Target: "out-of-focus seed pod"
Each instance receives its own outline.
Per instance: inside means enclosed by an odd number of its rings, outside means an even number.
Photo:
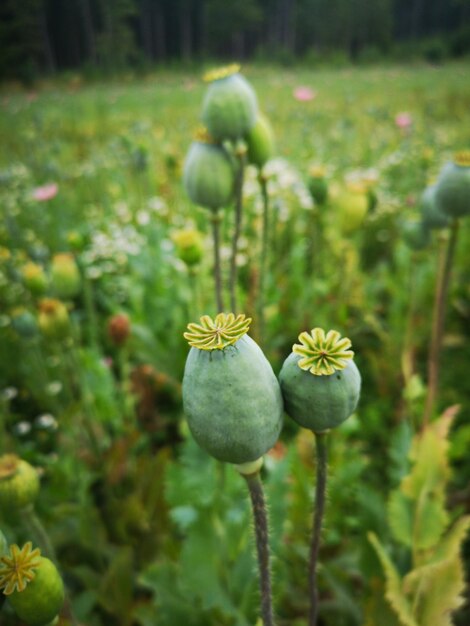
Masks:
[[[184,163],[183,180],[184,186],[189,197],[193,203],[208,209],[215,210],[225,207],[232,202],[234,190],[234,172],[230,158],[226,150],[220,145],[211,142],[211,138],[207,134],[201,133],[190,147]]]
[[[201,233],[194,229],[186,229],[174,232],[172,238],[175,245],[176,252],[178,256],[189,268],[199,264],[203,258],[204,248],[203,238]]]
[[[401,228],[402,235],[405,242],[410,248],[417,251],[426,248],[430,242],[430,229],[420,220],[408,220],[402,223]]]
[[[436,203],[439,210],[453,218],[458,218],[470,214],[470,149],[456,154],[453,161],[445,164],[441,171],[436,185],[435,196]]]
[[[247,158],[249,163],[255,165],[261,169],[272,157],[274,153],[274,134],[270,122],[264,115],[260,113],[254,125],[248,133],[245,138],[247,146]]]
[[[28,262],[22,267],[21,271],[24,284],[34,295],[43,295],[47,289],[48,283],[46,275],[41,265],[33,262]]]
[[[39,480],[37,472],[30,464],[13,454],[7,454],[0,457],[0,509],[6,511],[18,511],[34,503],[39,491]]]
[[[424,226],[430,229],[440,229],[448,227],[450,222],[449,216],[441,211],[438,207],[436,202],[435,195],[436,186],[434,185],[426,188],[421,196],[420,207],[422,219]]]
[[[125,313],[118,313],[109,318],[107,325],[107,329],[108,335],[114,345],[119,347],[125,344],[131,332],[131,326],[129,318]]]
[[[239,72],[240,67],[235,65],[208,72],[203,79],[210,83],[203,103],[202,120],[212,136],[218,141],[243,139],[255,124],[258,111],[257,99],[255,92],[249,83]]]
[[[315,203],[320,206],[323,206],[326,202],[328,198],[328,183],[326,177],[326,171],[323,166],[315,165],[310,168],[307,184],[311,195]]]
[[[73,255],[66,253],[61,253],[53,256],[51,267],[51,279],[53,291],[57,297],[66,299],[75,297],[79,292],[81,288],[81,278],[79,269]]]
[[[38,322],[41,332],[47,337],[53,339],[61,339],[69,335],[70,331],[70,321],[67,309],[64,303],[56,299],[48,298],[40,301],[39,306]]]

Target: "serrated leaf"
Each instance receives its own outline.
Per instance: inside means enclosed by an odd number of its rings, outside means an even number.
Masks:
[[[445,509],[444,502],[444,495],[441,489],[438,493],[427,490],[424,486],[420,494],[415,508],[415,512],[413,532],[413,547],[418,550],[425,550],[431,548],[437,544],[443,533],[448,523],[448,515]]]
[[[388,556],[377,537],[374,533],[368,533],[368,539],[374,548],[381,563],[383,568],[386,580],[386,597],[392,607],[396,613],[400,621],[401,626],[419,626],[413,616],[411,606],[408,600],[402,591],[401,586],[401,579],[394,565]]]
[[[391,493],[388,505],[388,520],[390,528],[395,539],[408,547],[413,546],[413,503],[400,490],[396,490]]]
[[[102,583],[100,587],[98,599],[100,604],[111,614],[120,618],[123,624],[129,624],[131,608],[133,600],[133,554],[130,548],[125,547],[120,549],[116,554],[104,576]]]
[[[418,570],[414,570],[405,578],[404,585],[414,596],[413,603],[413,613],[421,626],[452,626],[451,614],[463,604],[464,600],[461,595],[465,589],[465,585],[463,568],[459,555],[452,559],[448,559],[422,567]]]

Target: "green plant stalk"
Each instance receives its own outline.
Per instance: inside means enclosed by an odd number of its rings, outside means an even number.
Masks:
[[[270,565],[269,538],[267,513],[264,494],[259,472],[254,473],[256,474],[243,475],[247,483],[250,495],[252,506],[255,530],[257,551],[260,579],[259,579],[261,599],[261,615],[264,626],[274,626],[274,618],[272,604],[272,595]]]
[[[218,209],[213,212],[212,219],[213,244],[214,252],[214,276],[215,292],[217,312],[223,312],[224,308],[223,304],[222,287],[221,267],[220,250],[220,217]]]
[[[267,180],[264,174],[260,170],[258,178],[261,189],[263,204],[262,240],[262,246],[261,248],[260,263],[258,293],[258,304],[257,308],[259,331],[259,337],[261,343],[263,341],[265,326],[264,305],[265,301],[267,258],[268,249],[269,223],[269,199],[267,187]]]
[[[82,276],[83,300],[87,322],[88,339],[91,346],[96,347],[98,346],[98,325],[92,283],[86,274],[86,269],[79,258],[76,259]]]
[[[433,314],[432,331],[429,350],[428,363],[428,386],[422,426],[423,430],[430,421],[432,417],[438,389],[439,377],[440,356],[442,345],[442,339],[444,330],[445,314],[448,293],[451,280],[451,275],[458,234],[459,224],[458,218],[454,218],[450,228],[450,235],[445,255],[441,257],[438,279],[436,286]]]
[[[243,195],[244,173],[246,154],[246,150],[244,147],[237,150],[236,155],[238,162],[238,169],[235,187],[235,221],[232,242],[230,273],[230,296],[231,310],[235,315],[237,312],[237,299],[236,294],[238,270],[237,269],[237,260],[238,244],[241,232],[242,217],[243,209]]]
[[[315,433],[316,449],[317,454],[316,465],[316,483],[314,517],[312,537],[310,548],[309,581],[310,608],[308,625],[313,626],[317,625],[319,597],[317,585],[317,566],[320,543],[322,523],[325,508],[327,473],[327,432]]]

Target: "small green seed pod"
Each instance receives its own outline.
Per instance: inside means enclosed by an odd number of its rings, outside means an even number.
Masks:
[[[429,229],[440,229],[448,227],[450,222],[449,216],[441,211],[436,204],[435,195],[436,186],[434,185],[426,188],[421,197],[420,207],[423,224]]]
[[[7,454],[0,457],[0,509],[11,511],[16,511],[24,508],[34,503],[39,491],[39,480],[37,472],[29,463],[12,454]]]
[[[242,315],[220,313],[213,321],[208,315],[201,318],[201,325],[189,324],[185,337],[192,346],[187,359],[183,381],[183,402],[190,429],[198,444],[218,460],[236,464],[243,464],[257,460],[271,448],[277,440],[282,426],[283,404],[278,382],[269,363],[258,345],[246,334],[251,320]]]
[[[367,188],[362,183],[350,182],[332,198],[333,204],[336,211],[336,219],[335,223],[343,234],[349,234],[359,228],[363,223],[368,211],[369,203]]]
[[[401,226],[402,235],[405,242],[410,248],[417,251],[425,248],[429,245],[430,239],[430,233],[429,228],[423,221],[415,220],[406,220]]]
[[[326,203],[328,196],[328,183],[326,179],[326,171],[324,167],[317,165],[315,165],[310,168],[307,184],[311,195],[315,203],[320,206],[324,205]]]
[[[16,545],[11,545],[9,555],[0,556],[0,587],[20,619],[25,621],[29,626],[44,626],[50,623],[60,611],[64,601],[64,586],[57,568],[49,559],[42,557],[39,549],[32,549],[32,545],[30,541],[21,549]]]
[[[212,143],[210,137],[206,134],[200,133],[197,140],[191,144],[184,163],[183,182],[187,193],[192,202],[200,206],[213,210],[222,208],[231,203],[234,191],[234,172],[230,158],[223,146]]]
[[[287,414],[300,425],[317,433],[323,432],[340,425],[354,412],[359,399],[361,383],[361,375],[352,359],[354,354],[350,349],[352,343],[346,338],[341,338],[337,331],[330,330],[327,334],[320,328],[314,328],[311,333],[303,332],[299,337],[301,344],[295,344],[292,352],[284,362],[279,377]]]
[[[66,253],[55,254],[52,260],[51,267],[51,280],[54,293],[60,298],[66,299],[75,297],[80,292],[81,286],[81,276],[76,262],[72,254]]]
[[[439,210],[453,218],[457,218],[470,214],[470,150],[460,152],[456,154],[453,162],[448,162],[442,169],[437,182],[435,194],[436,204]]]
[[[12,326],[19,336],[25,339],[29,339],[37,335],[38,331],[38,326],[36,318],[31,312],[25,309],[18,309],[12,312],[12,318],[11,322]]]
[[[257,100],[255,92],[246,79],[238,73],[240,68],[236,65],[208,72],[203,79],[210,84],[203,102],[202,121],[214,138],[219,141],[230,140],[234,141],[243,138],[255,124],[258,110]]]
[[[248,163],[255,165],[259,168],[263,167],[273,155],[274,151],[274,134],[270,123],[264,115],[259,114],[257,118],[256,122],[246,136],[247,152]]]

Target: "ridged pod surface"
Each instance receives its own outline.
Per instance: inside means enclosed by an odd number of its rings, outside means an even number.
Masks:
[[[258,459],[276,443],[282,426],[283,404],[279,384],[268,361],[259,347],[249,336],[244,335],[233,344],[222,349],[204,350],[192,347],[188,355],[183,380],[183,397],[184,409],[191,432],[199,445],[218,460],[236,464],[246,463]]]
[[[302,357],[297,354],[291,353],[284,362],[279,377],[287,414],[300,425],[315,432],[322,432],[338,426],[348,418],[354,411],[357,405],[360,393],[361,381],[359,370],[352,359],[343,369],[326,376],[316,376],[309,372],[301,369],[298,364]]]
[[[261,169],[274,154],[274,134],[270,123],[264,115],[259,114],[257,118],[256,122],[246,136],[247,152],[248,163],[255,165]]]
[[[39,489],[39,480],[37,472],[30,464],[14,455],[5,455],[0,458],[0,509],[11,511],[19,510],[33,503],[38,495]]]
[[[234,189],[234,174],[232,164],[226,151],[221,145],[195,141],[190,147],[184,163],[183,182],[187,193],[192,202],[202,207],[214,210],[227,206],[232,200]]]
[[[443,213],[437,205],[435,197],[436,186],[434,185],[426,188],[421,197],[420,206],[423,224],[430,229],[440,229],[448,227],[450,220],[448,214]]]
[[[202,121],[214,138],[220,141],[242,139],[255,124],[258,110],[257,100],[255,92],[246,79],[237,72],[210,83],[203,102]]]
[[[451,217],[456,218],[470,214],[470,151],[456,155],[455,162],[448,162],[442,169],[437,182],[435,196],[438,209]]]

